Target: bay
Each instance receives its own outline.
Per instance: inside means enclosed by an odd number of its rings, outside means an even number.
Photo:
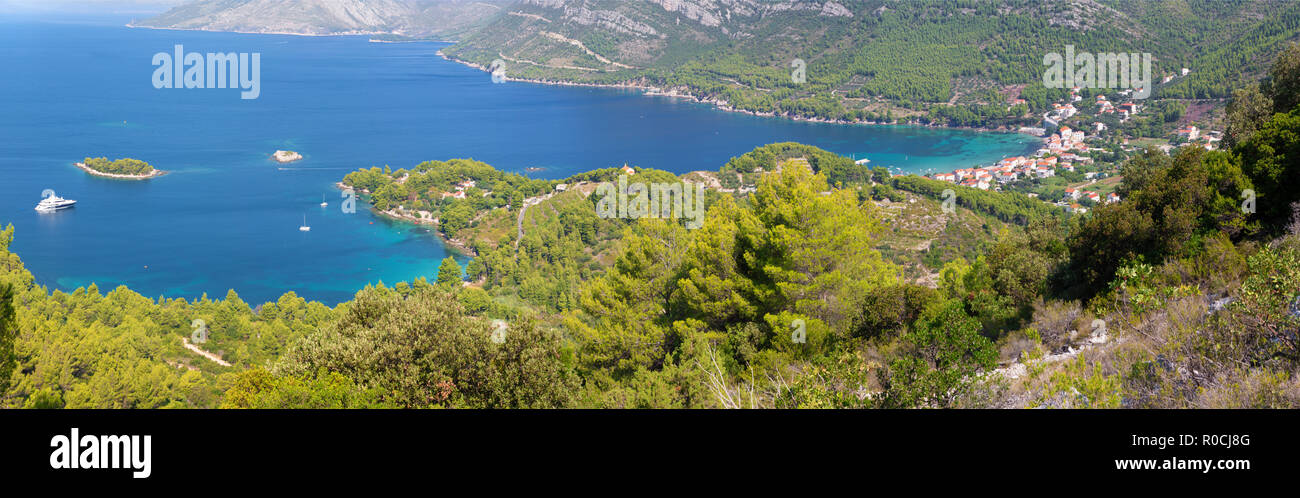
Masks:
[[[0,21],[0,64],[9,74],[0,80],[0,223],[17,227],[12,246],[41,284],[68,291],[94,283],[104,292],[123,284],[149,297],[222,298],[230,288],[252,304],[272,300],[289,291],[334,305],[369,283],[432,279],[448,251],[429,229],[376,217],[361,205],[355,214],[343,213],[335,182],[352,169],[374,166],[409,167],[426,160],[470,157],[505,170],[552,178],[625,163],[671,171],[716,170],[730,158],[771,142],[798,141],[908,172],[941,171],[987,163],[1036,149],[1040,141],[1024,135],[915,127],[812,123],[723,112],[706,105],[665,97],[645,97],[641,91],[492,82],[488,74],[439,58],[440,43],[369,43],[365,36],[315,37],[137,29],[123,27],[129,18],[109,16],[68,20],[13,18]],[[172,51],[178,43],[188,52],[260,52],[261,96],[244,101],[234,89],[155,89],[151,83],[153,54]],[[71,165],[87,156],[139,158],[172,173],[146,182],[91,177]],[[44,188],[79,202],[74,209],[44,215],[33,210]],[[277,148],[299,151],[306,158],[283,166],[268,159]],[[311,232],[297,230],[305,219]]]

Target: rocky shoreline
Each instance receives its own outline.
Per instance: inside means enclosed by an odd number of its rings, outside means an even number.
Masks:
[[[285,150],[277,150],[271,155],[272,159],[282,164],[297,161],[303,159],[303,156],[297,152]]]
[[[188,28],[141,25],[127,22],[123,27],[142,29],[223,33],[254,34],[318,37],[341,36],[380,36],[387,35],[410,36],[390,31],[360,31],[356,30],[325,33],[310,33],[290,31],[260,30],[241,30],[198,28]],[[415,38],[409,41],[412,42],[457,43],[457,40],[444,40],[432,38]],[[395,43],[405,43],[405,41]]]
[[[109,178],[132,180],[140,180],[149,179],[162,176],[169,172],[155,169],[150,174],[144,175],[131,175],[102,172],[94,169],[81,162],[75,162],[75,166],[92,175]]]
[[[996,128],[940,125],[932,124],[910,124],[894,122],[859,121],[802,116],[787,114],[778,114],[774,112],[761,112],[735,108],[724,101],[713,98],[703,98],[693,94],[680,87],[665,89],[651,85],[635,82],[628,82],[611,84],[575,82],[562,80],[512,77],[507,75],[503,78],[508,81],[558,86],[564,86],[637,90],[644,91],[645,96],[661,96],[686,99],[698,103],[711,105],[719,110],[762,117],[770,117],[805,122],[852,125],[883,126],[912,126],[958,130],[1005,133],[1022,133],[1019,127],[1000,127]],[[483,65],[449,56],[440,50],[435,53],[442,58],[489,73],[491,69]]]
[[[377,215],[392,220],[405,222],[417,225],[436,227],[433,231],[444,245],[465,255],[475,256],[478,254],[464,241],[448,238],[437,229],[438,223],[430,218],[415,216],[406,212],[400,212],[394,209],[382,211],[370,205],[368,210]],[[342,191],[351,190],[360,194],[369,194],[340,182],[336,182],[334,186]]]

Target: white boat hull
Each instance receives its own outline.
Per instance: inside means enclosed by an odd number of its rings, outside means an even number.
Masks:
[[[71,208],[76,204],[76,200],[61,200],[60,202],[52,203],[42,202],[35,207],[35,210],[39,212],[51,212]]]

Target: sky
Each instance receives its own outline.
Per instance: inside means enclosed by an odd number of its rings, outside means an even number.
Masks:
[[[104,13],[133,14],[153,14],[160,13],[179,4],[184,3],[189,0],[0,0],[0,12],[38,13],[62,13],[81,14]]]

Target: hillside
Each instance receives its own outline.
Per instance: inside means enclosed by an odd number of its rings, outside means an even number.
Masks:
[[[835,2],[831,1],[768,2],[752,0],[706,1],[524,0],[443,52],[450,57],[486,67],[500,59],[508,77],[533,80],[639,84],[748,111],[830,119],[887,121],[917,111],[934,119],[953,119],[930,109],[930,104],[971,104],[974,124],[989,125],[1009,117],[1031,116],[1023,110],[1008,109],[1008,101],[1025,97],[1031,111],[1045,108],[1052,102],[1041,84],[1043,53],[1063,51],[1066,44],[1091,52],[1152,52],[1154,80],[1192,68],[1189,76],[1176,78],[1158,90],[1157,97],[1226,98],[1233,87],[1258,76],[1286,39],[1295,39],[1300,30],[1300,4],[1272,0],[1153,2],[1108,1],[1048,2],[1024,1],[974,2],[952,0]],[[794,82],[792,64],[796,58],[806,62],[806,83]]]
[[[135,22],[133,26],[161,28],[260,33],[282,33],[316,35],[361,34],[383,34],[414,38],[453,39],[479,26],[492,16],[500,14],[502,5],[510,3],[499,0],[199,0],[178,6],[158,16]]]
[[[681,175],[710,184],[691,215],[654,210],[682,177],[666,171],[626,166],[579,173],[561,181],[533,179],[469,159],[429,160],[408,168],[361,168],[340,179],[380,213],[438,225],[439,233],[474,250],[464,270],[450,257],[411,282],[369,285],[333,309],[288,292],[272,302],[248,303],[232,290],[222,299],[148,298],[124,286],[105,293],[93,284],[69,292],[48,289],[10,251],[14,228],[0,229],[0,408],[326,408],[400,407],[405,408],[961,408],[965,407],[1168,408],[1297,408],[1300,400],[1300,45],[1290,45],[1271,63],[1266,77],[1234,91],[1220,145],[1198,142],[1132,151],[1104,181],[1120,198],[1081,211],[996,187],[985,189],[870,167],[817,147],[790,142],[768,144],[729,160],[718,169]],[[1033,22],[1088,33],[1114,28],[1134,37],[1194,36],[1195,24],[1161,23],[1161,12],[1075,1],[1068,6],[1116,18],[1109,27],[1050,15]],[[1291,25],[1289,16],[1250,17],[1277,3],[1164,3],[1151,9],[1209,9],[1201,15],[1251,14],[1224,25]],[[1220,46],[1285,36],[1262,28],[1242,37],[1213,40]],[[956,14],[929,22],[908,21],[919,35],[953,20]],[[590,14],[610,26],[636,26],[605,14]],[[1118,20],[1151,19],[1142,31]],[[952,50],[986,49],[970,42]],[[795,15],[766,11],[755,18]],[[611,195],[624,205],[610,213]],[[1079,172],[1060,180],[1078,185]]]
[[[439,38],[460,40],[442,51],[446,57],[484,68],[497,68],[509,78],[535,81],[642,86],[665,94],[689,96],[727,108],[762,114],[846,121],[894,122],[904,120],[953,126],[1014,127],[1037,124],[1039,115],[1065,93],[1042,86],[1044,54],[1064,52],[1066,44],[1093,53],[1152,53],[1156,98],[1210,100],[1202,106],[1222,106],[1232,89],[1259,78],[1285,42],[1300,38],[1300,4],[1284,0],[1192,0],[1170,1],[1082,0],[1072,2],[937,0],[868,0],[859,2],[756,0],[490,0],[198,0],[134,24],[145,27],[267,33],[328,34],[374,34],[383,39]]]

